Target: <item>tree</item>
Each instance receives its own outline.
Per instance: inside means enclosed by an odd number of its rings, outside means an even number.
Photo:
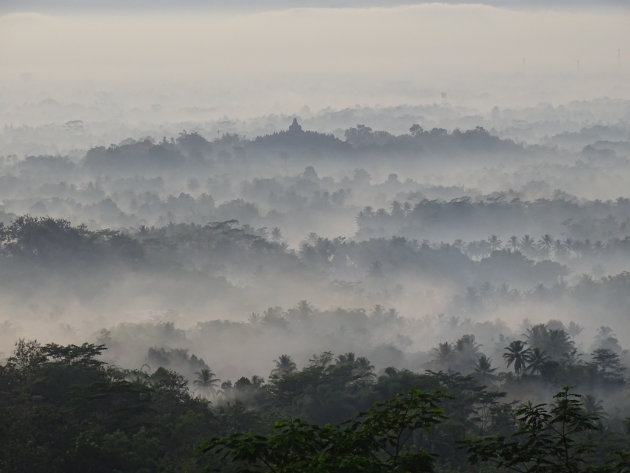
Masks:
[[[452,365],[452,369],[466,374],[473,371],[475,366],[478,361],[480,345],[476,343],[474,334],[464,334],[454,343],[455,357],[455,361]]]
[[[377,403],[370,409],[339,425],[327,424],[323,426],[308,423],[300,419],[278,421],[269,436],[241,433],[215,438],[201,446],[202,451],[220,456],[220,464],[214,471],[225,471],[226,465],[234,471],[256,473],[260,472],[295,473],[388,473],[396,471],[402,473],[428,473],[434,471],[435,456],[417,444],[418,437],[443,420],[442,412],[438,405],[444,395],[426,393],[415,389],[384,402]]]
[[[527,370],[529,370],[531,374],[540,374],[542,369],[549,359],[543,351],[536,347],[530,351],[527,362],[528,360]]]
[[[529,235],[525,234],[522,238],[520,242],[520,248],[523,253],[528,256],[532,256],[534,252],[535,248],[535,242],[533,238]]]
[[[497,251],[501,249],[502,247],[502,241],[495,235],[491,235],[488,239],[488,244],[489,242],[491,252]]]
[[[8,358],[7,366],[18,371],[25,371],[34,369],[42,363],[46,361],[47,358],[41,345],[35,340],[30,340],[20,339],[16,342],[13,355]]]
[[[597,333],[595,337],[595,348],[606,348],[618,353],[622,351],[620,344],[618,339],[611,328],[607,326],[602,326],[598,328]]]
[[[512,252],[516,252],[518,251],[520,247],[520,244],[517,236],[511,236],[508,241],[509,247]]]
[[[555,243],[553,237],[549,234],[544,234],[538,242],[538,247],[548,256],[550,255],[554,247]]]
[[[525,348],[527,343],[519,340],[515,340],[510,343],[508,347],[505,347],[506,351],[503,356],[509,368],[513,363],[516,375],[519,376],[523,372],[526,367],[530,351],[531,350]]]
[[[555,395],[551,405],[526,403],[521,405],[515,412],[518,425],[516,432],[509,436],[492,436],[475,439],[469,439],[466,443],[468,447],[469,459],[472,464],[490,463],[501,471],[511,471],[521,473],[577,473],[595,470],[593,466],[599,463],[594,457],[595,450],[593,445],[584,434],[590,431],[595,431],[599,429],[597,416],[585,410],[581,395],[572,393],[568,386]],[[614,473],[615,465],[611,463],[610,468],[603,467],[597,471]]]
[[[531,349],[537,348],[542,352],[551,360],[559,362],[569,360],[574,349],[574,343],[568,333],[562,328],[558,328],[554,329],[550,328],[550,324],[536,324],[528,329],[526,333],[527,342]]]
[[[98,359],[104,347],[90,344],[75,345],[39,344],[32,342],[19,343],[10,359],[0,367],[0,472],[52,473],[88,471],[92,473],[129,472],[149,471],[159,473],[178,471],[201,472],[195,465],[194,445],[221,431],[206,401],[193,398],[185,392],[186,381],[180,376],[161,368],[150,377],[144,374],[140,380],[134,379],[134,373],[107,365]]]
[[[601,348],[596,350],[592,353],[592,363],[605,380],[615,382],[623,383],[623,371],[625,371],[625,367],[623,366],[619,355],[610,349]]]
[[[409,129],[410,134],[415,137],[420,136],[424,131],[422,127],[418,124],[413,124]]]
[[[433,354],[433,360],[439,365],[444,367],[448,367],[453,360],[455,356],[455,352],[452,345],[448,342],[442,342],[444,343],[439,343],[437,347],[432,350]]]
[[[212,394],[216,394],[216,387],[221,381],[210,368],[203,368],[195,373],[197,377],[193,382],[193,384],[201,389],[201,390],[206,391]]]
[[[280,377],[285,375],[296,371],[297,367],[295,363],[289,355],[283,354],[275,361],[276,367],[272,370],[271,375],[273,377]]]
[[[484,354],[481,354],[478,358],[476,363],[474,367],[474,372],[475,376],[481,383],[486,384],[493,381],[497,379],[497,375],[493,373],[498,369],[492,367],[492,363],[491,359]]]

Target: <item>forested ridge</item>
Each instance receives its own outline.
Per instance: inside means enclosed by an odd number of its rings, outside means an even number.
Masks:
[[[628,0],[179,0],[0,0],[0,473],[630,473],[630,81]]]
[[[533,345],[558,334],[538,325],[528,335],[529,342],[515,341],[505,347],[504,362],[496,366],[474,346],[474,336],[463,337],[453,345],[440,344],[433,352],[437,364],[461,357],[475,359],[473,371],[466,376],[451,370],[417,372],[390,367],[377,374],[368,360],[353,353],[314,355],[304,367],[298,368],[289,355],[278,356],[269,375],[220,380],[202,359],[189,357],[199,368],[191,382],[176,372],[158,365],[159,354],[153,354],[154,365],[124,370],[101,361],[104,344],[61,345],[19,340],[12,355],[0,367],[0,411],[3,421],[0,428],[0,471],[59,472],[168,472],[172,471],[419,472],[516,471],[576,473],[590,471],[617,473],[629,471],[630,420],[626,410],[605,410],[596,396],[557,386],[568,378],[580,381],[581,392],[606,392],[610,397],[625,390],[624,368],[613,350],[597,349],[585,363],[572,353],[558,352],[553,358]],[[513,395],[530,390],[545,392],[546,403],[518,402]],[[162,351],[163,359],[175,355]]]
[[[0,472],[169,472],[173,471],[278,472],[482,472],[617,473],[628,471],[630,428],[627,395],[628,352],[610,327],[601,325],[588,345],[578,340],[585,327],[557,320],[525,324],[521,332],[456,317],[412,320],[386,308],[321,310],[305,301],[290,309],[272,307],[243,321],[207,320],[185,330],[172,323],[127,323],[93,332],[91,343],[65,345],[20,339],[0,367]],[[0,255],[5,282],[20,287],[26,279],[54,277],[72,284],[88,276],[94,290],[124,275],[169,271],[190,281],[201,278],[233,292],[239,290],[229,279],[248,272],[257,264],[260,279],[288,270],[305,280],[342,275],[362,263],[371,285],[382,286],[385,273],[420,269],[452,275],[454,266],[477,276],[507,257],[512,279],[519,265],[539,281],[541,270],[562,273],[564,266],[553,260],[570,259],[569,252],[607,251],[603,245],[575,245],[562,255],[552,239],[516,239],[505,244],[495,237],[487,240],[488,254],[475,253],[475,243],[433,244],[400,238],[349,241],[312,236],[295,250],[266,230],[243,226],[234,221],[141,228],[132,231],[94,230],[59,219],[23,216],[0,228]],[[465,315],[483,311],[488,305],[532,299],[603,298],[612,291],[626,291],[628,273],[595,281],[585,277],[573,287],[557,284],[526,291],[487,284],[469,288],[451,303]],[[353,350],[312,354],[299,365],[288,352],[264,362],[269,370],[246,375],[237,374],[253,342],[273,349],[276,339],[297,345],[306,337]],[[416,353],[411,334],[427,330],[450,337]],[[206,359],[189,350],[209,345],[215,354],[229,350],[239,358]],[[378,366],[355,350],[369,351],[378,360]],[[130,368],[130,359],[143,361]],[[129,355],[132,346],[142,354]],[[370,257],[379,254],[379,265]]]
[[[540,143],[515,140],[480,127],[446,129],[412,124],[405,133],[392,133],[361,124],[330,133],[305,130],[295,118],[288,129],[249,137],[226,131],[209,140],[196,131],[184,131],[173,137],[130,139],[68,155],[6,156],[0,161],[0,305],[0,472],[245,472],[626,473],[630,467],[627,310],[630,299],[630,207],[622,175],[630,167],[622,127],[585,128],[574,135],[555,135]]]

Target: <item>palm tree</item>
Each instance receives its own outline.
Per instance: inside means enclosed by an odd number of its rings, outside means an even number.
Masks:
[[[538,242],[538,244],[539,248],[545,252],[548,257],[554,247],[554,241],[553,237],[549,234],[544,234]]]
[[[508,347],[504,347],[507,351],[503,354],[503,358],[506,360],[507,368],[514,364],[514,371],[518,377],[525,368],[529,356],[530,350],[526,348],[527,343],[519,340],[515,340],[510,343]]]
[[[548,328],[546,324],[540,323],[527,328],[525,335],[526,339],[529,346],[539,348],[542,350],[546,350],[548,342],[549,334]]]
[[[437,348],[434,348],[433,351],[434,356],[433,359],[436,363],[442,366],[446,366],[450,364],[453,360],[455,355],[455,351],[452,346],[448,341],[443,343],[439,343]]]
[[[598,399],[591,395],[584,395],[581,400],[583,408],[588,414],[592,416],[597,417],[600,423],[602,419],[606,419],[607,415],[603,405],[602,401]]]
[[[530,256],[534,253],[535,248],[535,244],[534,240],[531,236],[526,234],[521,240],[520,245],[521,251],[527,255]]]
[[[352,384],[359,386],[365,385],[370,383],[375,376],[374,371],[374,367],[366,357],[357,357],[352,363],[352,367],[351,374],[353,379]]]
[[[474,334],[465,334],[456,341],[452,346],[455,350],[454,357],[454,364],[449,368],[462,373],[468,373],[472,371],[478,359],[480,345],[476,343]]]
[[[568,333],[563,328],[554,329],[550,329],[549,324],[538,324],[529,328],[525,334],[528,343],[530,347],[539,349],[547,355],[550,360],[557,361],[565,360],[571,353],[574,348],[574,343]]]
[[[527,369],[533,374],[540,374],[543,366],[550,360],[543,351],[536,347],[531,350],[528,356],[528,364]]]
[[[373,371],[374,367],[366,357],[358,357],[354,363],[354,369],[357,373],[363,377],[373,377],[374,375]]]
[[[475,336],[471,334],[465,334],[460,337],[455,343],[455,349],[460,352],[470,351],[477,352],[480,346],[475,340]]]
[[[354,363],[356,359],[356,355],[352,352],[347,352],[349,353],[342,354],[337,357],[337,362],[339,363],[343,363],[354,364]]]
[[[502,245],[502,241],[495,235],[491,235],[488,239],[488,243],[490,247],[491,252],[497,251],[501,249]]]
[[[296,371],[297,367],[295,363],[289,355],[283,354],[275,361],[276,367],[272,370],[271,375],[273,377],[281,377],[287,374],[292,373]]]
[[[564,329],[553,329],[549,331],[549,352],[551,357],[556,360],[562,360],[566,361],[570,360],[575,349],[573,340]]]
[[[209,392],[216,395],[216,390],[215,386],[219,384],[221,380],[217,378],[214,372],[209,368],[202,368],[201,370],[195,373],[197,377],[193,383],[201,389]]]
[[[519,250],[520,246],[518,239],[516,236],[511,236],[509,239],[509,246],[512,252],[515,252]]]
[[[481,354],[478,358],[476,363],[474,367],[474,371],[475,375],[479,380],[480,382],[484,383],[495,380],[497,377],[494,373],[497,368],[493,368],[491,359],[484,354]]]

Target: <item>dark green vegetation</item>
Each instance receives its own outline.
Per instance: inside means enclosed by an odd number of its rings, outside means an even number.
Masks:
[[[482,354],[478,357],[474,374],[467,376],[451,371],[417,373],[389,368],[378,376],[367,359],[348,353],[335,357],[328,351],[312,358],[306,367],[299,370],[288,355],[280,356],[267,381],[257,376],[219,383],[211,369],[200,369],[193,385],[213,402],[192,393],[186,378],[161,366],[153,371],[119,369],[98,360],[105,346],[90,344],[65,346],[19,341],[13,354],[0,367],[0,472],[191,472],[209,470],[232,472],[497,472],[576,473],[581,472],[620,473],[629,471],[630,420],[627,410],[608,415],[592,395],[581,396],[564,387],[548,404],[508,402],[505,392],[497,391],[495,370]],[[539,389],[550,389],[554,383],[548,374],[580,369],[591,376],[582,387],[605,386],[608,394],[623,399],[623,368],[611,350],[602,349],[593,355],[593,362],[539,360],[541,355],[522,342],[506,346],[505,358],[513,369],[519,356],[523,362],[515,377],[503,372],[503,387],[512,393],[536,383]],[[440,344],[436,357],[451,349],[455,358],[475,344],[469,337],[452,346]],[[539,327],[530,336],[557,336]]]

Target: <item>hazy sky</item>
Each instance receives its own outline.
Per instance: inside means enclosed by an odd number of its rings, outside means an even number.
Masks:
[[[426,4],[386,8],[282,9],[259,12],[207,11],[201,14],[146,11],[119,13],[11,13],[0,16],[0,62],[4,68],[0,84],[0,101],[56,99],[83,101],[102,90],[122,98],[127,105],[174,101],[190,105],[207,106],[224,113],[291,111],[306,104],[313,107],[400,103],[427,100],[445,90],[452,97],[486,97],[498,101],[510,99],[514,101],[584,98],[601,96],[628,97],[627,76],[630,64],[630,16],[620,9],[541,9],[511,10],[479,5]]]
[[[481,4],[505,7],[526,8],[577,7],[627,6],[627,0],[445,0],[438,2],[427,0],[176,0],[56,0],[52,2],[48,0],[4,0],[0,6],[0,10],[13,11],[38,10],[57,11],[63,9],[67,10],[92,9],[102,9],[165,8],[181,9],[182,7],[195,8],[268,9],[306,7],[364,7],[438,3],[457,4]]]

